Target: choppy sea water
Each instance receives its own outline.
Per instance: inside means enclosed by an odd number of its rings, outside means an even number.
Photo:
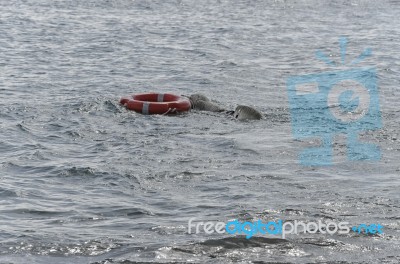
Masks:
[[[0,262],[5,263],[378,263],[400,263],[400,209],[399,78],[400,74],[399,27],[400,2],[396,1],[223,1],[178,1],[116,0],[82,1],[13,0],[0,2]],[[375,162],[346,160],[344,140],[335,142],[335,153],[339,156],[331,167],[309,167],[299,164],[297,155],[304,147],[303,143],[293,139],[286,85],[288,76],[328,71],[333,68],[315,59],[315,50],[323,50],[335,61],[341,60],[338,41],[340,35],[348,38],[347,56],[354,59],[368,46],[374,54],[362,62],[360,66],[374,66],[377,70],[383,129],[362,134],[365,139],[381,147],[382,159]],[[256,220],[347,221],[353,224],[378,223],[384,226],[384,234],[368,235],[352,233],[345,235],[310,234],[290,235],[284,239],[271,235],[258,235],[248,240],[242,235],[188,234],[188,220],[193,217],[200,221]],[[181,94],[204,93],[230,110],[240,103],[260,109],[267,117],[262,121],[240,122],[223,115],[195,111],[177,116],[147,116],[128,111],[117,103],[121,96],[148,91]]]

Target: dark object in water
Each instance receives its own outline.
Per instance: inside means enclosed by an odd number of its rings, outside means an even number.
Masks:
[[[215,103],[210,101],[205,95],[199,94],[194,94],[189,97],[192,107],[192,109],[205,111],[218,112],[222,112],[226,110],[224,109]]]
[[[238,105],[235,110],[233,114],[235,119],[242,120],[258,120],[262,119],[262,114],[257,110],[251,107],[242,105]]]

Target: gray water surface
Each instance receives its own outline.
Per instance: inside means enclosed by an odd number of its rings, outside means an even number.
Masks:
[[[400,6],[399,1],[263,1],[259,0],[209,1],[184,0],[180,1],[114,0],[85,1],[12,0],[0,2],[0,263],[139,263],[148,262],[171,263],[400,263],[400,146],[399,142]],[[288,76],[328,71],[333,69],[315,58],[316,49],[324,50],[334,60],[340,61],[339,36],[348,37],[347,57],[355,58],[368,46],[374,54],[359,65],[377,68],[383,129],[362,134],[362,138],[381,147],[382,159],[374,162],[345,160],[345,142],[339,138],[335,145],[335,153],[340,155],[330,167],[306,167],[299,164],[297,155],[304,147],[303,143],[293,139],[286,85]],[[384,234],[370,235],[351,233],[346,235],[300,234],[281,239],[277,236],[258,235],[248,240],[241,235],[188,234],[188,220],[194,216],[199,221],[258,220],[347,221],[353,224],[375,223],[384,225]],[[226,115],[196,111],[174,116],[146,116],[129,111],[118,104],[120,96],[148,91],[189,95],[200,91],[230,110],[239,104],[255,106],[267,116],[261,121],[239,122]]]

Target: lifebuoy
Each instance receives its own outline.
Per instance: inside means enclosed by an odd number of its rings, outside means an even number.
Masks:
[[[190,100],[184,97],[171,94],[147,93],[143,93],[120,98],[120,103],[128,109],[139,113],[146,114],[161,114],[181,112],[189,111],[191,109],[191,105]]]

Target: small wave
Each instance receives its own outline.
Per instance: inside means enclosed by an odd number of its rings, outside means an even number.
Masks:
[[[116,243],[111,240],[91,240],[81,243],[62,244],[54,243],[55,244],[42,243],[35,241],[27,241],[16,244],[4,243],[1,248],[2,248],[1,252],[4,256],[4,254],[26,254],[54,256],[95,256],[107,253],[121,246],[117,243]]]
[[[30,129],[25,125],[22,123],[20,123],[16,125],[18,129],[22,130],[21,131],[30,133]]]
[[[118,103],[118,99],[110,99],[103,97],[99,97],[89,102],[85,101],[86,102],[81,102],[75,105],[75,108],[78,112],[83,113],[89,113],[102,112],[115,114],[118,113],[122,113],[121,108]]]
[[[137,218],[138,217],[142,217],[148,215],[154,216],[156,214],[148,210],[147,210],[140,208],[120,208],[122,209],[117,209],[109,211],[103,211],[101,214],[102,216],[107,217],[119,217],[124,216],[129,217],[133,217]]]
[[[38,209],[24,208],[17,208],[19,209],[7,210],[3,210],[2,213],[7,213],[15,215],[25,215],[23,216],[30,215],[28,216],[33,218],[40,217],[46,217],[44,218],[65,215],[71,212],[66,211],[62,211],[57,209],[56,211],[51,211],[43,209],[43,210]]]
[[[238,236],[234,237],[230,237],[214,240],[207,240],[203,242],[199,243],[199,245],[207,246],[210,247],[215,246],[222,247],[228,249],[240,248],[259,247],[264,247],[267,245],[269,245],[286,243],[290,242],[288,240],[277,238],[255,237],[248,239],[244,236]]]
[[[211,239],[201,242],[184,246],[176,246],[169,249],[171,250],[161,249],[159,250],[164,252],[162,253],[170,258],[172,257],[176,258],[185,259],[190,256],[193,258],[194,256],[199,260],[204,260],[205,256],[208,259],[214,259],[225,260],[222,262],[228,262],[236,260],[239,254],[241,259],[248,254],[251,254],[254,258],[254,253],[258,252],[263,255],[259,258],[265,259],[273,257],[275,258],[280,255],[287,256],[291,256],[294,251],[298,251],[292,243],[284,239],[277,238],[257,237],[253,237],[250,239],[246,239],[245,236],[237,236],[233,237],[228,237],[220,239]],[[297,254],[300,255],[305,255],[304,251]]]
[[[16,192],[8,189],[2,188],[0,186],[0,197],[3,198],[16,197],[18,196]]]
[[[93,168],[87,167],[80,168],[76,167],[71,167],[73,168],[66,169],[59,173],[59,176],[95,176],[96,174],[95,170]]]
[[[52,172],[57,170],[59,169],[55,166],[47,166],[41,165],[43,166],[24,165],[17,164],[13,162],[8,162],[3,165],[3,169],[19,173],[37,173]]]

